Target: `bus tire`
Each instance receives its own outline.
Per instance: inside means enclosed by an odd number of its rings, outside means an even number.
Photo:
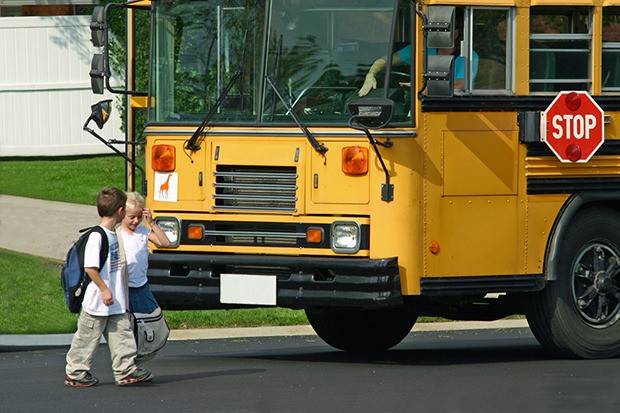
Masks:
[[[411,330],[417,318],[417,315],[403,307],[386,309],[372,310],[360,310],[329,308],[306,310],[307,317],[311,325],[319,337],[332,347],[351,352],[377,352],[387,350],[401,342]]]
[[[526,316],[533,334],[546,349],[561,357],[592,359],[617,357],[620,353],[620,266],[616,260],[620,259],[620,213],[610,208],[597,207],[580,211],[570,223],[563,238],[560,242],[557,269],[557,280],[549,282],[542,291],[531,294],[526,301]]]

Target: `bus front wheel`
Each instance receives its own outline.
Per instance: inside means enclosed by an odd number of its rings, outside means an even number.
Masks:
[[[526,305],[526,315],[531,328],[538,341],[547,349],[556,354],[563,357],[592,359],[617,357],[620,352],[620,215],[617,211],[607,208],[592,208],[579,212],[566,230],[566,234],[558,247],[557,280],[549,282],[543,290],[529,296]]]
[[[311,325],[319,337],[332,347],[351,352],[374,352],[387,350],[401,342],[411,330],[417,318],[417,315],[403,307],[389,309],[373,310],[359,310],[328,308],[306,310],[307,317]]]

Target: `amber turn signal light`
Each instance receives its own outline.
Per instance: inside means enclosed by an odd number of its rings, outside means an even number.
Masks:
[[[323,229],[321,228],[308,228],[306,231],[306,241],[310,243],[321,243],[323,240]]]
[[[163,172],[170,172],[175,170],[175,147],[171,145],[166,145],[162,144],[160,145],[154,145],[152,148],[152,167],[154,171]]]
[[[342,170],[345,174],[352,175],[362,175],[368,173],[368,149],[360,146],[350,146],[342,148]]]
[[[203,238],[203,226],[201,225],[189,225],[188,228],[188,237],[189,239],[200,240]]]

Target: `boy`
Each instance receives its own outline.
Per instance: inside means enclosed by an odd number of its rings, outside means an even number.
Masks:
[[[99,194],[97,200],[97,209],[101,220],[99,224],[107,234],[109,246],[109,254],[100,272],[99,256],[101,247],[101,235],[95,232],[90,235],[86,245],[84,256],[84,267],[93,282],[88,284],[78,320],[78,326],[66,358],[65,385],[73,387],[86,387],[95,385],[99,382],[90,372],[92,360],[103,334],[109,346],[116,385],[122,386],[149,380],[153,377],[148,370],[136,364],[135,359],[137,351],[131,325],[127,313],[127,300],[122,272],[124,264],[121,260],[118,240],[114,230],[117,224],[121,222],[125,214],[124,209],[127,197],[123,191],[114,187],[105,187]]]

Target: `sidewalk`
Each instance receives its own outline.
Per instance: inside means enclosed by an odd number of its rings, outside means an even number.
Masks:
[[[97,224],[99,219],[95,206],[90,206],[0,195],[0,248],[64,261],[66,253],[75,240],[79,237],[79,230]],[[218,329],[184,330],[175,330],[171,332],[170,340],[190,340],[277,336],[316,335],[311,327],[306,326],[261,327]],[[501,320],[493,322],[465,322],[421,323],[415,325],[413,331],[439,331],[496,328],[516,328],[528,326],[526,320]],[[27,347],[54,346],[69,346],[73,334],[45,335],[0,335],[0,348],[20,346]]]
[[[67,251],[80,235],[78,230],[98,224],[100,219],[95,206],[90,206],[17,197],[5,195],[0,195],[0,248],[64,261]]]

